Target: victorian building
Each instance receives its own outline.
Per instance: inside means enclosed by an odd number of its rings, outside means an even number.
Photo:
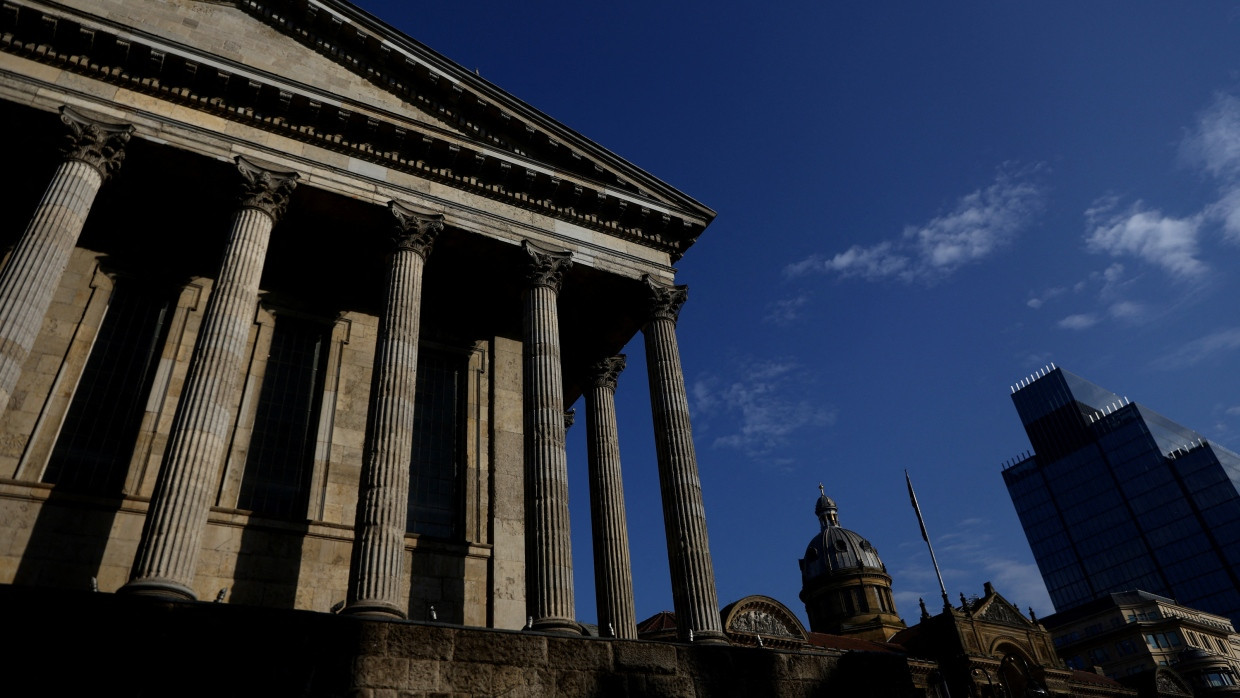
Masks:
[[[1096,667],[1106,674],[1151,695],[1240,695],[1240,638],[1228,618],[1200,611],[1178,604],[1174,600],[1142,591],[1112,593],[1105,598],[1044,618],[1043,622],[1051,631],[1057,651],[1070,667],[1092,669]]]
[[[822,530],[810,542],[800,563],[802,586],[800,597],[805,605],[811,628],[815,632],[859,637],[880,642],[886,641],[906,626],[897,614],[891,590],[892,581],[874,546],[861,535],[840,526],[836,504],[819,485],[820,495],[814,508]]]

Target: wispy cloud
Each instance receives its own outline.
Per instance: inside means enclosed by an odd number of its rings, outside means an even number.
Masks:
[[[1218,199],[1184,215],[1170,215],[1139,200],[1125,208],[1115,196],[1101,198],[1085,211],[1087,247],[1092,251],[1118,257],[1134,257],[1162,270],[1178,281],[1198,280],[1210,270],[1200,257],[1202,242],[1208,234],[1216,231],[1235,242],[1240,242],[1240,98],[1220,92],[1199,115],[1180,143],[1180,157],[1182,161],[1218,183]]]
[[[1109,307],[1108,312],[1111,317],[1124,320],[1139,321],[1146,317],[1148,313],[1146,305],[1138,302],[1126,300],[1114,303]]]
[[[1067,293],[1068,289],[1064,287],[1051,287],[1035,295],[1031,294],[1026,303],[1029,308],[1036,309],[1040,309],[1046,302],[1054,299]]]
[[[805,395],[808,382],[803,368],[791,361],[760,361],[747,364],[747,369],[738,377],[725,381],[713,376],[704,377],[694,382],[692,392],[694,407],[709,423],[714,432],[726,432],[714,438],[711,446],[738,450],[749,456],[770,459],[771,455],[789,443],[792,436],[804,429],[832,425],[838,415],[835,407],[815,403]]]
[[[983,581],[992,581],[999,593],[1022,609],[1032,605],[1042,616],[1054,611],[1049,596],[1036,565],[1030,561],[1017,559],[1000,546],[988,529],[992,523],[985,519],[971,517],[960,520],[952,530],[933,538],[950,600],[955,604],[961,590],[968,595],[981,594]],[[895,575],[906,587],[895,594],[898,604],[907,609],[915,608],[917,598],[924,598],[931,613],[937,613],[941,605],[939,592],[925,547],[901,545],[901,552],[908,555]]]
[[[1057,323],[1060,328],[1072,330],[1080,330],[1087,329],[1095,325],[1100,321],[1097,315],[1088,314],[1074,314],[1063,318]]]
[[[1140,200],[1126,210],[1118,210],[1118,201],[1112,196],[1097,201],[1085,214],[1090,229],[1086,236],[1086,244],[1091,251],[1108,253],[1116,257],[1130,255],[1162,268],[1174,278],[1184,280],[1197,279],[1209,269],[1197,256],[1199,252],[1198,237],[1202,222],[1200,214],[1184,218],[1169,217],[1156,210],[1147,210]]]
[[[801,295],[796,297],[774,301],[766,305],[766,313],[762,321],[777,325],[788,325],[800,318],[803,309],[809,301],[809,296]]]
[[[1021,231],[1028,227],[1042,206],[1043,190],[1034,179],[1041,167],[1030,167],[1017,170],[1002,168],[992,184],[961,197],[952,210],[921,225],[907,227],[898,238],[867,246],[855,245],[830,257],[815,255],[787,266],[784,273],[790,277],[812,273],[835,274],[843,278],[855,277],[873,281],[895,279],[908,283],[930,283],[944,279],[964,266],[987,258],[1016,238]]]
[[[1240,328],[1227,328],[1193,340],[1182,345],[1173,351],[1154,360],[1153,367],[1166,370],[1180,369],[1191,366],[1218,354],[1233,351],[1240,349]]]
[[[1183,159],[1191,165],[1202,168],[1206,173],[1220,180],[1234,180],[1240,178],[1240,98],[1224,93],[1218,93],[1211,104],[1199,114],[1196,124],[1181,142],[1180,153]]]
[[[1234,242],[1240,242],[1240,98],[1221,93],[1216,95],[1213,103],[1202,112],[1195,127],[1185,138],[1181,145],[1181,153],[1185,160],[1200,167],[1220,183],[1220,199],[1206,208],[1203,215],[1207,218],[1220,224],[1225,236]]]

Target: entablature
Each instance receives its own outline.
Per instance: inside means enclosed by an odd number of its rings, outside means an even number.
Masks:
[[[0,5],[0,50],[242,124],[523,209],[665,253],[675,263],[715,216],[713,212],[646,174],[348,4],[315,0],[250,0],[237,6],[442,121],[441,127],[257,69],[99,17],[60,6],[9,0]],[[628,168],[629,179],[615,174]]]

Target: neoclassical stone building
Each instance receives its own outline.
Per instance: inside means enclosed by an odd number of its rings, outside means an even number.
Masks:
[[[708,642],[723,638],[675,327],[686,292],[673,267],[714,217],[713,211],[343,0],[5,0],[0,18],[0,114],[10,133],[0,303],[0,584],[100,591],[248,605],[577,633],[568,519],[565,407],[584,394],[600,626],[620,638],[636,635],[613,397],[625,362],[619,350],[640,332],[644,337],[674,601],[681,633]]]

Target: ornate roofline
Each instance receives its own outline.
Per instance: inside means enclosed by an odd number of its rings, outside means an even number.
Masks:
[[[711,210],[343,0],[242,0],[237,7],[446,124],[442,128],[224,59],[146,32],[58,6],[38,6],[6,0],[0,12],[0,50],[288,137],[413,174],[666,252],[675,263],[716,215]]]

